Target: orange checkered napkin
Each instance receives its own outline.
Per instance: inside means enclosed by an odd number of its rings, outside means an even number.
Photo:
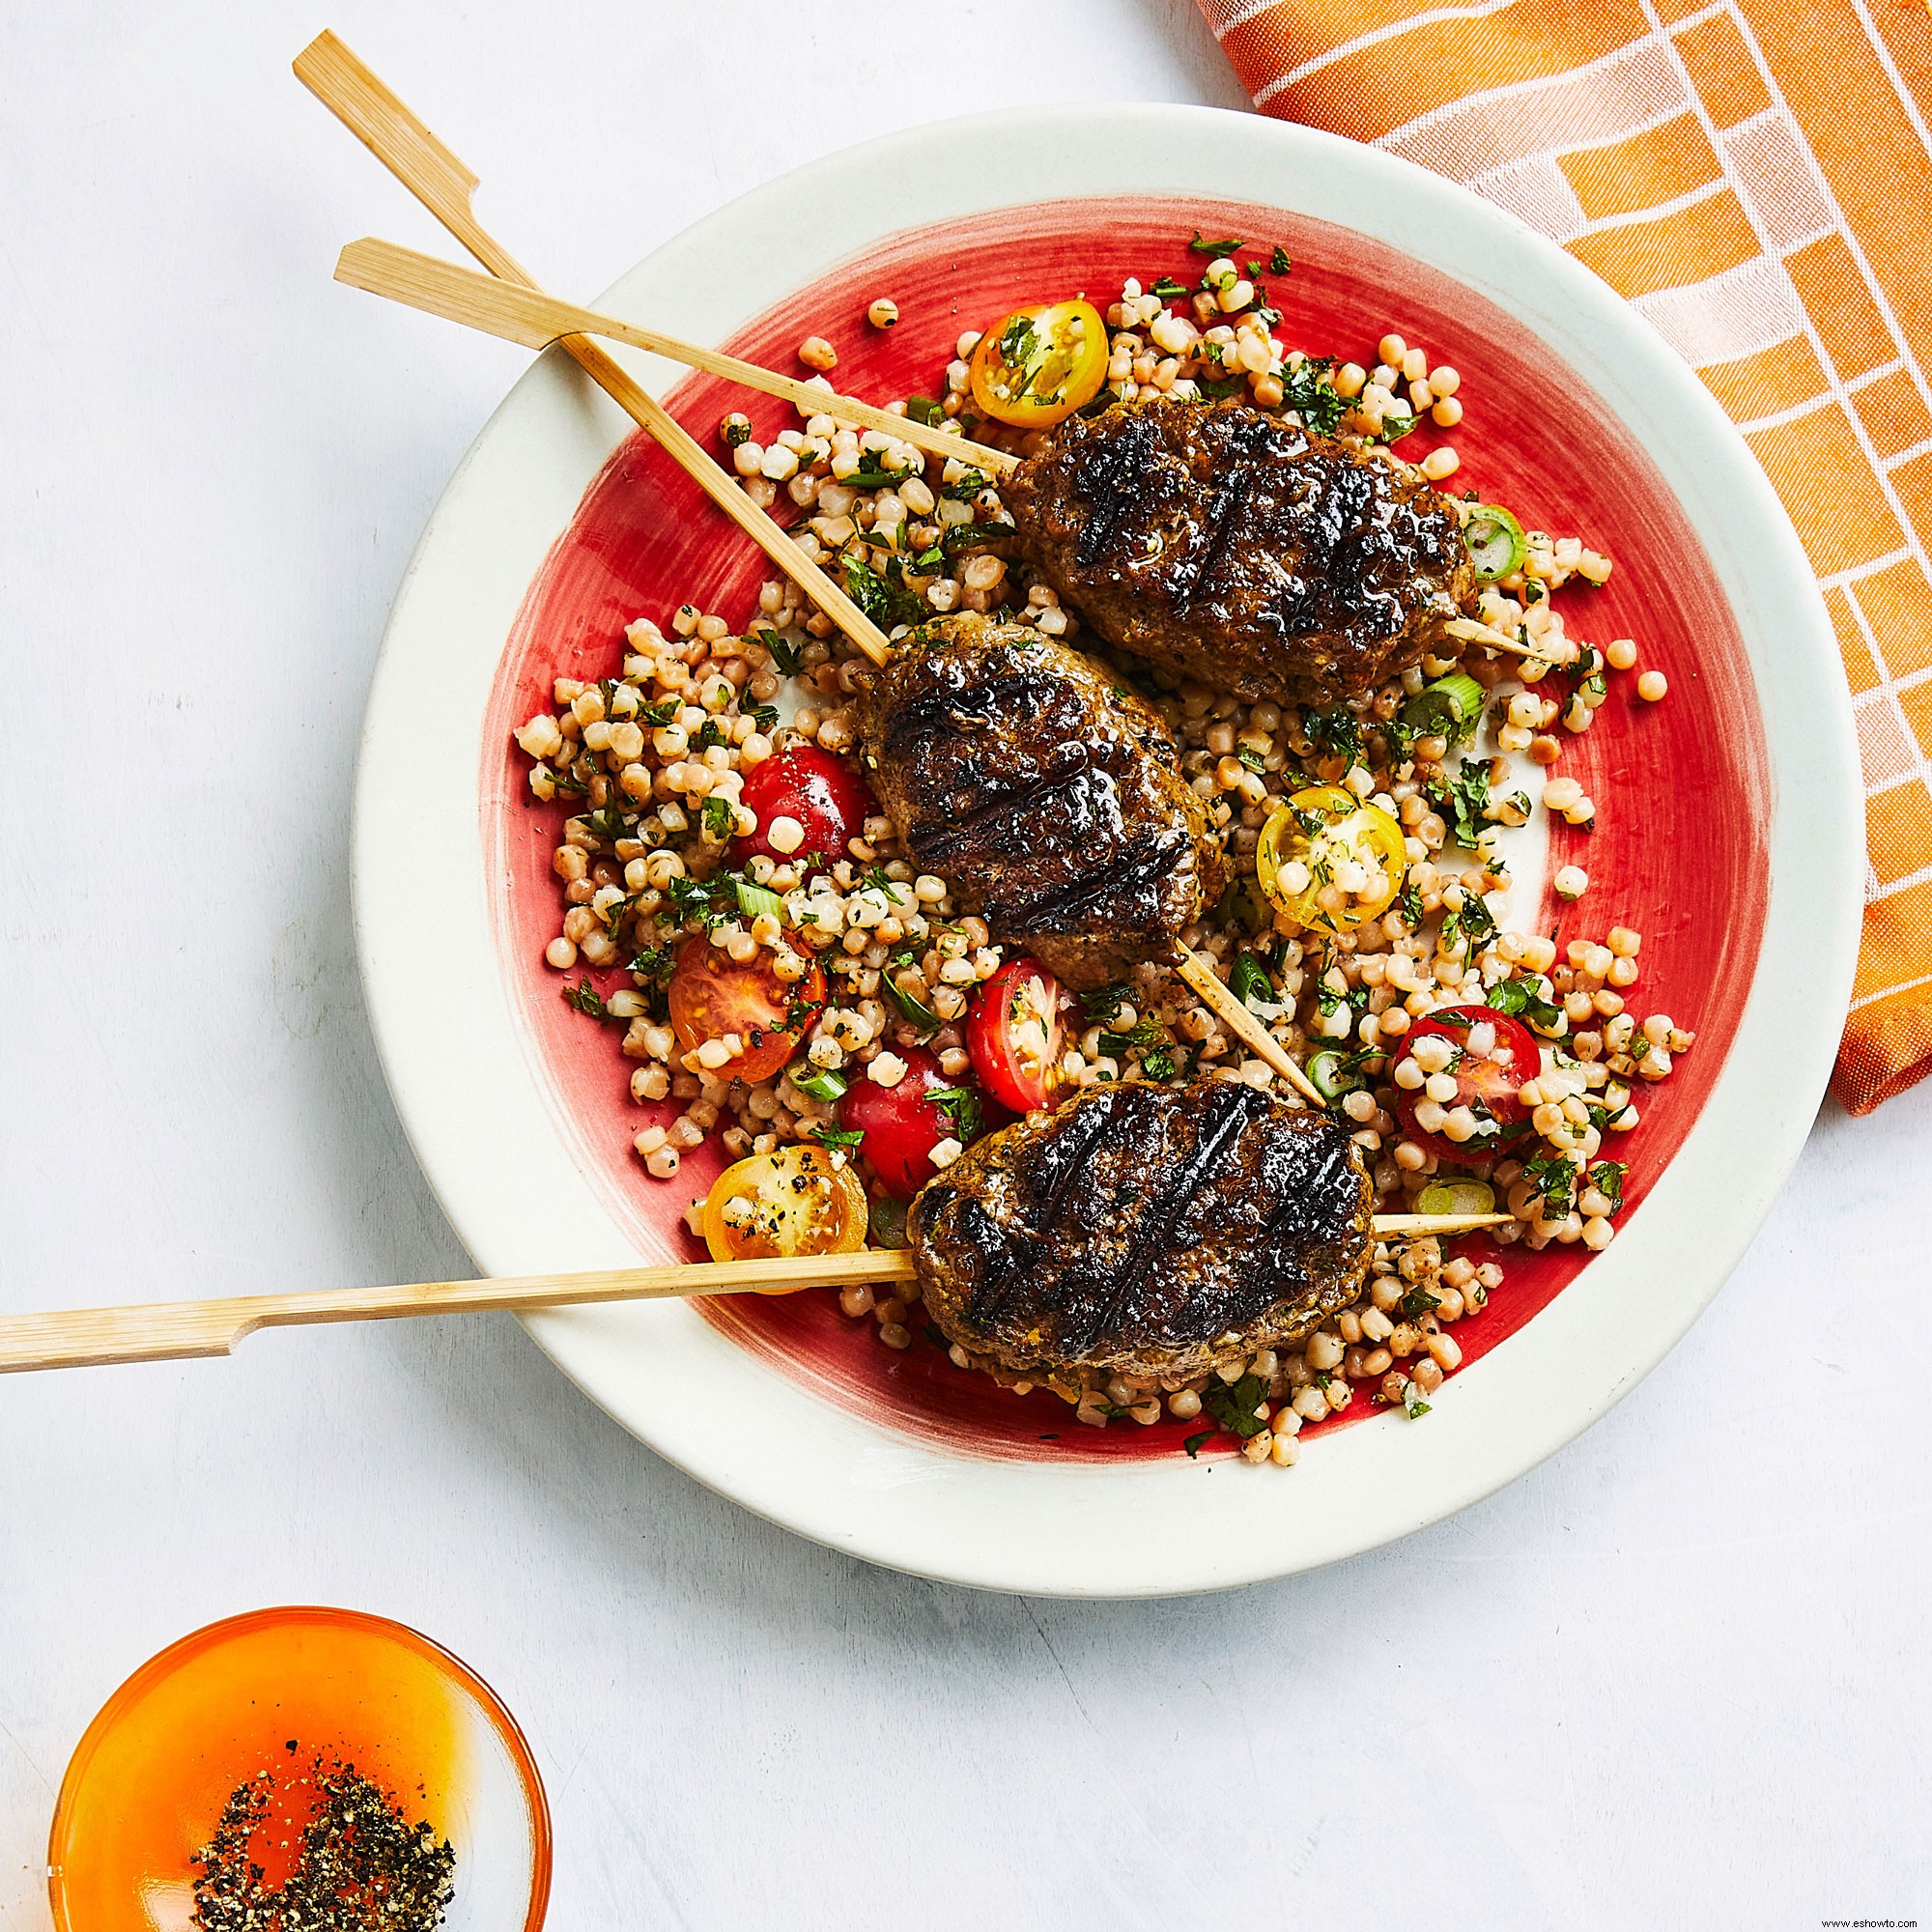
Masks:
[[[1791,513],[1827,597],[1854,700],[1867,788],[1867,899],[1860,969],[1832,1090],[1850,1111],[1862,1114],[1932,1071],[1932,18],[1922,0],[1198,0],[1261,110],[1346,134],[1427,165],[1494,201],[1565,246],[1634,304],[1691,363],[1745,434]]]

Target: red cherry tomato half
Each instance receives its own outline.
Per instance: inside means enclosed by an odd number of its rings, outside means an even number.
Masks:
[[[1058,980],[1034,959],[1022,957],[1009,961],[984,983],[968,1017],[966,1042],[976,1071],[989,1094],[1018,1114],[1049,1106],[1062,1081],[1060,1067],[1065,1035],[1061,1012],[1064,996]]]
[[[830,862],[846,857],[849,838],[862,834],[865,819],[879,810],[874,795],[849,760],[802,742],[791,746],[750,770],[741,792],[741,803],[758,817],[757,831],[736,841],[737,864],[760,853],[781,863],[795,855],[781,852],[769,842],[769,827],[781,816],[789,816],[803,828],[803,838],[795,854],[820,853]]]
[[[923,1048],[910,1047],[897,1050],[908,1070],[895,1087],[885,1087],[872,1080],[865,1068],[855,1069],[850,1087],[838,1104],[840,1126],[865,1135],[860,1151],[870,1163],[883,1188],[897,1200],[909,1201],[936,1172],[929,1158],[932,1148],[948,1138],[965,1138],[956,1116],[927,1097],[934,1090],[959,1092],[959,1084],[944,1074],[935,1056]]]
[[[1482,1165],[1502,1152],[1501,1131],[1525,1120],[1529,1112],[1518,1097],[1520,1088],[1536,1078],[1542,1069],[1539,1042],[1520,1021],[1488,1007],[1470,1006],[1438,1009],[1415,1022],[1390,1070],[1399,1094],[1398,1110],[1407,1138],[1441,1160],[1461,1165]],[[1406,1065],[1421,1068],[1415,1050],[1426,1039],[1443,1040],[1454,1052],[1443,1072],[1455,1081],[1456,1092],[1449,1100],[1431,1102],[1423,1086],[1404,1086],[1400,1070]],[[1479,1130],[1460,1142],[1441,1130],[1441,1122],[1432,1110],[1435,1128],[1424,1128],[1417,1115],[1427,1106],[1450,1111],[1467,1106],[1476,1116]]]
[[[680,1047],[688,1051],[707,1040],[736,1035],[742,1052],[717,1069],[719,1076],[756,1083],[770,1078],[784,1067],[824,1007],[826,984],[822,969],[814,962],[803,980],[789,983],[780,979],[772,968],[771,955],[761,950],[752,961],[740,964],[702,934],[687,940],[680,950],[668,990],[669,1017]]]

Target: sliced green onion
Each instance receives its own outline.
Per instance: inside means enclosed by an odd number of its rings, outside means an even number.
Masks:
[[[1466,513],[1462,533],[1479,582],[1493,583],[1520,568],[1526,554],[1526,542],[1521,526],[1510,512],[1498,505],[1483,504]]]
[[[836,1101],[847,1092],[848,1082],[841,1074],[831,1069],[815,1067],[804,1077],[795,1077],[793,1083],[799,1091],[824,1102]]]
[[[905,992],[890,975],[882,973],[880,982],[882,987],[900,1013],[910,1024],[926,1032],[936,1032],[941,1024],[938,1017],[923,1001]]]
[[[1258,995],[1264,1000],[1272,1002],[1274,989],[1263,965],[1253,953],[1244,952],[1237,955],[1231,974],[1230,985],[1236,998],[1245,1006],[1253,996]]]
[[[1215,921],[1224,925],[1236,925],[1250,937],[1256,937],[1273,927],[1274,909],[1264,898],[1255,878],[1248,876],[1235,880],[1226,888],[1214,909]]]
[[[782,922],[783,904],[780,896],[771,891],[743,879],[734,879],[733,884],[740,912],[748,919],[753,920],[766,915]]]
[[[901,1250],[908,1246],[906,1228],[908,1205],[887,1197],[873,1201],[869,1213],[869,1229],[872,1239],[881,1249]]]
[[[1419,735],[1441,735],[1455,744],[1470,734],[1481,717],[1488,694],[1474,678],[1459,670],[1434,682],[1404,705],[1403,720]]]
[[[1494,1191],[1489,1183],[1472,1179],[1432,1181],[1416,1197],[1416,1210],[1422,1214],[1458,1216],[1490,1214],[1496,1211]]]
[[[1303,1070],[1325,1101],[1333,1102],[1360,1084],[1356,1071],[1349,1065],[1343,1055],[1335,1049],[1323,1049],[1310,1056]]]

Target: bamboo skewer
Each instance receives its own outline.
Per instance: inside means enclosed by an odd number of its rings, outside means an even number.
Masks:
[[[786,396],[809,395],[814,408],[889,427],[892,434],[935,452],[1006,471],[1013,458],[745,363],[555,301],[539,291],[529,274],[475,221],[470,201],[479,179],[331,33],[325,31],[296,59],[294,71],[495,276],[497,285],[452,265],[371,239],[351,243],[338,258],[337,278],[537,349],[556,341],[625,407],[877,665],[890,656],[890,641],[671,417],[578,329],[592,322],[621,338]],[[1258,1018],[1229,992],[1206,961],[1182,946],[1177,961],[1181,976],[1247,1046],[1319,1107],[1327,1103]]]
[[[221,1356],[259,1328],[502,1310],[518,1311],[735,1293],[787,1293],[806,1288],[913,1280],[917,1270],[908,1251],[868,1250],[839,1255],[724,1263],[708,1262],[589,1273],[537,1275],[0,1316],[0,1373]],[[1379,1238],[1463,1232],[1511,1220],[1508,1215],[1378,1215],[1370,1226]]]
[[[1210,962],[1182,943],[1176,942],[1176,969],[1181,979],[1240,1039],[1318,1109],[1330,1105],[1303,1069],[1214,971]]]
[[[877,665],[891,656],[890,640],[666,411],[585,336],[601,333],[841,418],[879,428],[926,451],[1004,474],[1017,466],[1008,454],[740,360],[551,298],[477,221],[470,204],[479,179],[331,32],[325,30],[294,62],[295,74],[360,139],[490,272],[489,276],[370,237],[347,245],[337,261],[336,279],[538,350],[557,343],[615,398]],[[1196,952],[1178,944],[1174,962],[1180,977],[1244,1044],[1318,1108],[1329,1104],[1299,1065]]]
[[[365,144],[495,278],[542,296],[537,281],[475,218],[471,199],[480,180],[332,31],[325,30],[292,63],[297,77]],[[752,504],[731,476],[612,359],[582,334],[550,331],[539,348],[554,340],[676,459],[709,495],[874,663],[883,663],[891,648],[884,634],[770,517]],[[794,400],[789,378],[602,316],[595,330]],[[1540,650],[1474,620],[1460,618],[1447,627],[1454,635],[1488,648],[1546,662]],[[510,311],[494,308],[491,320],[458,314],[398,292],[398,298],[498,334],[506,333]],[[438,286],[432,269],[460,276],[462,270],[396,248],[388,259],[413,256],[421,297]],[[1005,473],[1016,465],[1007,454],[970,443],[973,462]],[[936,445],[911,433],[927,427],[894,415],[890,433],[931,452]],[[796,384],[830,414],[853,402]],[[338,276],[355,249],[384,250],[386,244],[365,242],[343,252]],[[382,257],[357,258],[373,275]],[[538,327],[532,307],[524,326]],[[958,454],[941,445],[935,453]]]
[[[536,280],[475,220],[470,200],[479,179],[330,32],[325,31],[296,60],[293,71],[491,273],[506,282],[535,290]],[[729,473],[606,353],[582,335],[561,338],[560,347],[677,461],[712,500],[774,560],[868,658],[882,665],[891,653],[884,632],[802,551],[793,539],[749,498]]]
[[[790,402],[805,412],[880,431],[941,458],[957,460],[995,474],[1008,474],[1019,466],[1015,456],[871,404],[555,298],[375,238],[363,238],[343,247],[334,273],[339,282],[539,351],[571,335],[594,335],[619,341]]]

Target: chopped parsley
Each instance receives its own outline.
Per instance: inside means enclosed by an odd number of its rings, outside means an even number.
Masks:
[[[890,469],[874,464],[862,464],[861,468],[842,479],[845,487],[862,490],[895,488],[913,473],[910,468],[899,469]]]
[[[606,905],[597,915],[605,929],[607,936],[615,939],[624,919],[636,903],[638,895],[622,895]]]
[[[920,999],[902,989],[891,972],[881,972],[880,986],[907,1023],[928,1034],[937,1032],[941,1023],[936,1013]]]
[[[1272,273],[1279,275],[1291,273],[1292,262],[1284,247],[1278,243],[1273,246],[1269,259],[1269,269]]]
[[[980,1094],[972,1088],[955,1086],[926,1090],[924,1098],[940,1109],[952,1123],[956,1136],[962,1144],[970,1143],[983,1131],[983,1112]]]
[[[916,565],[925,569],[935,568],[947,558],[963,550],[988,547],[1013,537],[1013,526],[1001,522],[975,522],[963,525],[945,526],[937,546],[914,559]]]
[[[1406,1416],[1413,1421],[1431,1412],[1431,1405],[1423,1399],[1418,1387],[1412,1380],[1404,1383],[1403,1400]]]
[[[1283,371],[1284,391],[1282,408],[1295,412],[1309,430],[1320,435],[1332,435],[1350,405],[1334,388],[1329,375],[1335,365],[1333,358],[1312,358],[1292,372]]]
[[[1394,902],[1394,909],[1412,929],[1419,928],[1426,916],[1423,905],[1420,889],[1414,882],[1407,883]]]
[[[1126,1003],[1131,989],[1126,982],[1113,982],[1099,987],[1083,991],[1079,994],[1085,1017],[1090,1024],[1105,1024],[1114,1020],[1122,1005]]]
[[[1465,890],[1461,908],[1444,918],[1440,938],[1440,950],[1446,956],[1460,946],[1466,959],[1472,956],[1477,948],[1495,936],[1498,929],[1493,916],[1483,895]]]
[[[1433,1294],[1427,1287],[1418,1285],[1406,1293],[1400,1305],[1400,1311],[1405,1321],[1413,1321],[1440,1307],[1440,1300]]]
[[[1558,1220],[1572,1212],[1575,1206],[1577,1168],[1566,1155],[1559,1153],[1534,1154],[1524,1166],[1524,1178],[1545,1202],[1544,1220]]]
[[[1209,401],[1219,401],[1245,395],[1249,386],[1243,377],[1213,378],[1203,374],[1193,378],[1198,394]]]
[[[916,624],[932,614],[923,593],[904,584],[905,558],[889,553],[882,566],[874,566],[857,550],[849,549],[841,554],[844,585],[853,602],[872,620],[886,630],[897,624]]]
[[[1191,251],[1207,255],[1212,258],[1232,257],[1246,244],[1241,238],[1208,239],[1197,229],[1188,245]]]
[[[1011,317],[999,344],[1000,354],[1008,365],[1017,367],[1029,359],[1038,339],[1037,332],[1031,318],[1022,312]]]
[[[1473,849],[1487,823],[1486,812],[1490,803],[1491,768],[1488,760],[1463,758],[1454,779],[1443,773],[1431,780],[1424,789],[1431,803],[1440,811],[1456,843]]]
[[[1100,1055],[1122,1062],[1131,1050],[1139,1049],[1143,1052],[1165,1042],[1167,1036],[1159,1021],[1151,1016],[1144,1016],[1127,1032],[1109,1032],[1100,1034],[1097,1043]]]
[[[1362,750],[1360,722],[1345,705],[1328,709],[1307,711],[1303,718],[1303,728],[1311,743],[1326,754],[1341,757],[1352,764],[1360,761]]]
[[[805,1130],[826,1147],[850,1150],[858,1147],[864,1140],[864,1132],[840,1128],[822,1122],[812,1122],[806,1124]]]
[[[1351,1012],[1358,1014],[1368,1009],[1372,989],[1365,983],[1359,983],[1339,991],[1328,983],[1325,970],[1317,981],[1316,992],[1318,1009],[1323,1018],[1331,1017],[1346,1004]]]
[[[636,837],[638,814],[612,803],[593,812],[581,815],[579,822],[595,838],[607,844],[614,844],[618,839]]]
[[[1490,988],[1485,997],[1487,1004],[1496,1010],[1512,1016],[1520,1016],[1535,1028],[1555,1029],[1564,1022],[1563,1009],[1545,997],[1544,982],[1534,975],[1516,975]]]
[[[1150,292],[1164,302],[1183,298],[1188,294],[1187,287],[1172,276],[1163,274],[1151,284]]]
[[[707,838],[721,843],[731,838],[734,834],[736,821],[733,808],[728,800],[716,794],[710,794],[703,800],[700,816],[703,835]]]
[[[628,969],[640,983],[640,990],[647,992],[661,992],[668,987],[675,968],[675,951],[669,944],[639,951],[630,961]]]
[[[801,667],[801,650],[781,637],[776,630],[766,627],[755,632],[755,639],[770,653],[777,668],[783,675],[796,675]]]
[[[1212,1386],[1202,1395],[1203,1406],[1225,1431],[1244,1440],[1261,1433],[1268,1425],[1254,1413],[1266,1396],[1266,1385],[1259,1376],[1248,1374],[1233,1384]]]
[[[1181,1445],[1190,1459],[1197,1458],[1200,1450],[1212,1439],[1216,1431],[1209,1429],[1196,1433],[1184,1438]]]
[[[1629,1171],[1629,1163],[1611,1160],[1602,1160],[1593,1164],[1587,1171],[1587,1183],[1608,1198],[1612,1213],[1620,1211],[1623,1205],[1624,1184]]]
[[[576,986],[566,986],[561,996],[577,1010],[596,1020],[624,1025],[630,1023],[623,1016],[611,1011],[586,974]]]
[[[676,918],[681,922],[698,921],[706,933],[736,914],[737,906],[736,894],[729,876],[701,881],[681,876],[670,879],[664,891]]]

